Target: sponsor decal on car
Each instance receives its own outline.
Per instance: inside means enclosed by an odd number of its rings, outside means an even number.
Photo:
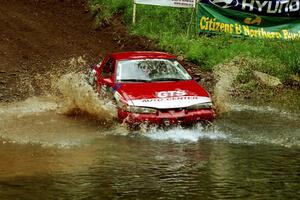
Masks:
[[[174,91],[165,91],[157,92],[156,96],[159,98],[172,97],[178,97],[187,95],[187,92],[183,90],[178,90]]]
[[[167,101],[182,100],[203,100],[203,97],[193,96],[184,96],[180,97],[175,97],[161,98],[145,99],[142,100],[142,102],[158,102]]]
[[[197,96],[177,96],[179,97],[174,97],[156,98],[146,99],[132,100],[133,105],[136,106],[147,107],[151,108],[164,109],[175,108],[188,107],[197,104],[203,103],[207,103],[211,102],[211,99],[209,97]]]

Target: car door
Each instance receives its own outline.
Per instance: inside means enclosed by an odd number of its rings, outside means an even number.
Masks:
[[[99,72],[97,82],[97,89],[101,96],[107,97],[111,97],[113,96],[112,92],[112,88],[114,84],[115,66],[115,60],[111,57],[109,57],[104,60],[107,61],[103,63],[103,66],[101,66]]]

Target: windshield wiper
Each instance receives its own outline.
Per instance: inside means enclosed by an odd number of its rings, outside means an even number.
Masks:
[[[181,81],[186,79],[174,78],[153,78],[155,79],[151,79],[151,81]]]
[[[124,79],[120,81],[125,82],[151,82],[151,80],[147,79],[149,80],[145,79]]]

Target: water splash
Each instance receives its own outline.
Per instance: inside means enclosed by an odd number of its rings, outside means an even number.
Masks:
[[[63,76],[59,79],[57,88],[61,95],[51,95],[44,97],[32,97],[22,102],[13,103],[0,105],[0,137],[4,143],[31,144],[36,144],[45,147],[53,146],[61,148],[67,148],[75,146],[81,146],[88,143],[101,136],[100,131],[112,126],[115,108],[107,101],[101,100],[91,86],[86,83],[84,74],[78,73],[70,73]],[[66,117],[65,115],[69,114],[75,109],[78,111],[76,117]]]
[[[48,96],[55,100],[59,105],[59,113],[67,115],[85,115],[87,114],[99,120],[110,121],[116,116],[116,110],[111,101],[110,100],[100,99],[97,93],[86,81],[84,72],[87,71],[86,62],[83,55],[78,57],[63,60],[58,63],[50,65],[47,72],[44,74],[37,74],[33,77],[29,77],[26,75],[20,76],[20,83],[18,86],[21,92],[26,93],[31,97],[28,101],[30,103],[32,98],[36,98],[42,96]]]
[[[85,72],[87,68],[86,63],[83,55],[78,57],[74,57],[69,59],[58,61],[54,63],[49,63],[49,66],[47,66],[47,71],[40,74],[38,73],[33,76],[29,74],[24,73],[19,75],[19,79],[17,82],[17,87],[19,92],[27,97],[42,96],[50,95],[55,97],[58,93],[56,84],[63,75],[70,73],[81,73]]]
[[[214,68],[214,75],[217,81],[214,91],[214,97],[213,97],[218,113],[222,113],[230,111],[229,102],[230,99],[229,92],[231,88],[233,83],[237,76],[239,72],[240,71],[239,66],[243,65],[245,61],[241,58],[236,58],[231,61],[227,63],[219,65]]]
[[[295,113],[289,112],[285,110],[280,109],[269,106],[256,106],[237,104],[230,104],[229,106],[231,111],[242,112],[246,111],[250,111],[254,112],[259,113],[275,114],[281,117],[286,117],[292,119],[300,119],[300,115],[299,113]]]
[[[200,140],[224,140],[228,139],[229,135],[223,133],[217,130],[206,130],[202,127],[198,124],[195,128],[187,129],[185,129],[179,126],[166,131],[164,130],[151,130],[147,133],[143,135],[153,140],[165,141],[176,142],[174,143],[189,142],[194,143],[199,141]]]
[[[202,140],[216,141],[224,143],[250,145],[266,145],[279,146],[288,148],[299,147],[300,145],[299,134],[296,132],[300,130],[298,125],[291,121],[292,128],[285,127],[280,130],[274,129],[272,124],[264,128],[264,124],[248,123],[243,122],[246,119],[238,120],[239,115],[234,117],[227,116],[226,119],[220,120],[220,119],[214,124],[208,128],[206,128],[199,124],[192,128],[187,129],[179,126],[172,128],[168,130],[163,130],[156,128],[151,129],[143,133],[142,136],[156,141],[163,141],[175,143],[196,143]],[[260,115],[258,112],[256,115]],[[276,125],[279,122],[275,122]]]
[[[113,119],[116,114],[116,110],[111,101],[99,98],[97,92],[87,83],[84,73],[79,68],[86,62],[80,57],[68,60],[61,63],[62,67],[53,67],[54,71],[50,66],[49,72],[45,76],[37,75],[31,79],[27,77],[23,79],[22,91],[28,92],[31,97],[24,101],[20,102],[0,104],[0,140],[4,143],[31,144],[37,144],[43,146],[47,146],[66,147],[82,145],[88,143],[101,135],[99,132],[113,126]],[[43,95],[34,96],[38,90],[41,90]],[[73,115],[68,118],[64,115]]]
[[[92,116],[98,119],[108,121],[112,121],[115,116],[116,118],[116,108],[110,100],[100,99],[97,93],[87,82],[84,74],[78,73],[70,73],[61,77],[61,78],[58,82],[57,86],[63,98],[63,105],[60,110],[60,112],[67,115],[74,114],[75,110],[75,114],[82,113],[87,113]]]

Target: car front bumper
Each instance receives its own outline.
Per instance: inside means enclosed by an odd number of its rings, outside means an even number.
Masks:
[[[157,113],[145,114],[147,113],[133,113],[120,109],[118,111],[118,117],[121,122],[124,122],[130,125],[135,124],[143,123],[147,123],[159,125],[183,124],[194,124],[200,121],[207,121],[211,122],[214,118],[214,111],[211,109],[192,110],[168,111],[157,111]]]

